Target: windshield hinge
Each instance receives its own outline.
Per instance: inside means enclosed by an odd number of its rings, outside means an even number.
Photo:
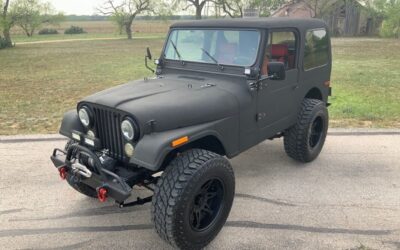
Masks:
[[[259,121],[265,118],[266,117],[266,113],[258,113],[256,116],[256,121]]]

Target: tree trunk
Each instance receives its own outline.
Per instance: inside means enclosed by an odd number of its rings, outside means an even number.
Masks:
[[[3,30],[3,35],[5,40],[6,46],[7,47],[12,47],[12,42],[10,34],[10,30],[6,28],[4,29]]]
[[[203,5],[199,5],[195,6],[196,8],[196,19],[198,20],[202,19],[202,13]]]
[[[132,23],[129,24],[128,22],[126,25],[125,23],[125,29],[127,36],[127,37],[130,41],[132,38],[132,32],[131,25]]]
[[[3,29],[3,34],[5,42],[6,47],[12,47],[12,42],[10,34],[10,29],[11,29],[10,25],[6,24],[4,25],[6,25]],[[6,0],[3,11],[2,16],[0,16],[3,20],[5,23],[6,21],[9,4],[9,0]],[[1,19],[0,20],[1,22]]]
[[[30,31],[30,37],[33,37],[35,30],[33,27]]]
[[[130,16],[128,20],[125,24],[125,30],[127,34],[127,37],[130,41],[132,38],[132,24],[135,17],[136,16]]]

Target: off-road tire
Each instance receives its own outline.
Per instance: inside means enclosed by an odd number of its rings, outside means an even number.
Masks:
[[[162,238],[173,246],[182,249],[201,249],[212,241],[219,232],[225,223],[230,211],[234,197],[235,182],[233,170],[228,160],[221,156],[212,152],[200,149],[191,149],[177,156],[169,165],[163,173],[156,186],[152,202],[152,220],[155,226],[156,231]],[[221,182],[216,187],[222,183],[223,189],[222,196],[214,196],[211,201],[221,202],[216,212],[208,214],[199,212],[199,217],[193,216],[199,199],[204,201],[202,197],[208,197],[207,195],[203,196],[198,194],[210,183],[215,183]],[[213,214],[215,216],[204,229],[200,229],[200,223]],[[196,223],[195,217],[199,219],[199,224]],[[207,204],[210,200],[206,199]]]
[[[70,186],[80,193],[86,196],[93,198],[97,198],[97,194],[96,190],[90,187],[83,183],[77,182],[74,180],[74,176],[68,175],[66,180]],[[71,145],[77,142],[70,139],[65,146],[65,150],[67,151],[70,146]]]
[[[288,156],[300,162],[311,162],[318,156],[321,151],[324,144],[327,133],[329,120],[328,111],[325,103],[319,100],[305,98],[297,119],[297,123],[286,131],[284,133],[284,148]],[[314,130],[320,130],[319,138]]]

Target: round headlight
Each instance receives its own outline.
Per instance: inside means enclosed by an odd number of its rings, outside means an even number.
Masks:
[[[81,108],[79,111],[79,117],[82,124],[86,127],[88,127],[90,124],[90,116],[86,108]]]
[[[132,123],[128,120],[124,120],[121,124],[121,129],[122,133],[125,138],[125,139],[130,141],[134,139],[135,133],[134,127]]]

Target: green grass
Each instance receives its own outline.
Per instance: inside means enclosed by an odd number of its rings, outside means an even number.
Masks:
[[[348,39],[333,39],[333,71],[331,84],[333,88],[333,96],[331,99],[332,105],[330,109],[330,113],[333,125],[341,127],[400,127],[400,46],[400,40],[368,39],[346,38]]]
[[[129,41],[124,40],[111,40],[81,41],[58,43],[43,43],[21,45],[11,49],[0,50],[0,134],[4,135],[28,133],[56,133],[64,112],[75,107],[77,101],[89,94],[135,79],[150,75],[149,71],[145,69],[143,60],[146,46],[151,47],[154,55],[159,55],[164,39],[146,39]],[[333,39],[334,63],[332,79],[333,95],[331,99],[330,115],[333,126],[348,127],[400,127],[400,52],[400,41],[394,40],[370,39]]]
[[[56,133],[63,113],[67,110],[75,107],[77,101],[87,95],[133,79],[138,79],[151,73],[144,67],[144,59],[146,46],[151,47],[154,55],[159,54],[163,39],[149,39],[147,40],[122,40],[92,41],[61,43],[38,44],[26,45],[0,51],[0,134],[43,133]]]

